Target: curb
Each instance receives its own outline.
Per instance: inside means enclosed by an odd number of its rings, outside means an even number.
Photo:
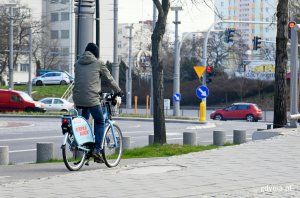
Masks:
[[[22,118],[60,118],[64,115],[22,115],[4,114],[0,114],[0,117],[5,117]],[[166,123],[183,123],[200,124],[206,124],[209,122],[202,122],[194,120],[190,120],[174,119],[165,119]],[[125,120],[138,121],[142,121],[153,122],[153,118],[146,118],[128,117],[113,117],[112,120]],[[1,127],[1,123],[0,121],[0,125]]]

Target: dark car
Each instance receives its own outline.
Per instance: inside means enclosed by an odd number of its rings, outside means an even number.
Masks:
[[[216,120],[246,120],[250,122],[255,122],[262,119],[262,111],[256,104],[252,103],[234,103],[222,109],[218,109],[214,111],[210,114],[210,118]]]

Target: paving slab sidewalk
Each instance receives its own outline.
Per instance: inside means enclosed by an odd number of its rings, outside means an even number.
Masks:
[[[59,196],[64,197],[93,197],[97,196],[106,197],[137,197],[141,198],[146,197],[260,197],[300,197],[300,133],[298,129],[283,129],[282,135],[271,139],[251,142],[237,146],[225,147],[219,149],[176,156],[138,163],[130,164],[111,169],[105,168],[95,170],[74,172],[70,174],[46,177],[37,179],[27,180],[21,180],[16,182],[0,185],[0,197],[55,197]]]

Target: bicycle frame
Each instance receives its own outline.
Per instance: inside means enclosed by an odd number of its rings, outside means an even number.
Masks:
[[[68,133],[73,133],[76,144],[76,147],[81,150],[88,152],[91,150],[84,147],[80,146],[87,143],[95,143],[95,140],[94,135],[89,123],[88,123],[86,119],[81,116],[78,115],[78,110],[74,109],[70,111],[73,111],[75,115],[67,115],[63,117],[63,122],[69,123],[70,125],[70,129],[72,129],[65,132],[63,131],[65,137],[64,138],[63,144],[66,144],[68,140]],[[118,142],[116,138],[114,129],[113,125],[114,121],[111,121],[110,109],[110,105],[108,102],[104,102],[102,106],[103,115],[105,122],[105,129],[104,134],[111,127],[114,143],[116,147],[118,146]],[[101,147],[104,148],[104,138],[102,141]]]

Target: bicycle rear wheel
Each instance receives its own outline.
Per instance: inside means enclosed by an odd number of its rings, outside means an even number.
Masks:
[[[86,157],[86,152],[83,151],[78,149],[76,145],[74,144],[74,140],[71,135],[68,135],[68,140],[66,144],[62,145],[61,150],[62,148],[62,154],[64,163],[67,168],[71,171],[76,171],[80,169],[84,164]]]
[[[121,159],[123,149],[122,140],[122,134],[120,128],[116,125],[115,124],[108,126],[108,128],[106,130],[105,135],[103,140],[102,155],[105,163],[107,167],[114,167],[118,165]],[[115,142],[113,137],[115,137],[115,138],[117,142]],[[113,127],[113,132],[112,129],[112,125]]]

